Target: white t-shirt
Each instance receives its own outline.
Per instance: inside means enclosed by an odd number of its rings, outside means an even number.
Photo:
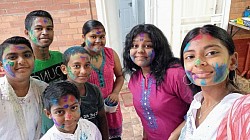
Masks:
[[[78,122],[77,129],[76,129],[74,134],[65,133],[61,132],[57,129],[55,125],[52,125],[54,126],[50,128],[40,140],[102,140],[102,138],[101,134],[99,130],[96,126],[96,125],[89,121],[85,119],[80,118]]]
[[[242,96],[241,94],[237,93],[233,93],[229,94],[223,98],[219,104],[214,107],[212,111],[208,114],[205,120],[196,128],[195,122],[197,110],[201,107],[201,101],[203,98],[201,91],[194,96],[194,100],[193,100],[187,113],[187,117],[185,126],[182,128],[179,140],[215,140],[216,138],[217,130],[222,120],[226,114],[230,107],[231,107],[235,100]]]
[[[13,89],[6,79],[6,77],[1,77],[0,80],[0,139],[3,140],[32,140],[37,139],[40,137],[41,123],[41,118],[42,104],[41,95],[47,86],[45,82],[37,80],[33,78],[30,78],[30,84],[28,92],[26,96],[24,97],[17,97]]]

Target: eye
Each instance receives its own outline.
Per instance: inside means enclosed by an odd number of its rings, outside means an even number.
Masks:
[[[32,57],[32,53],[26,53],[25,52],[24,57],[28,58]]]
[[[215,51],[211,51],[209,52],[204,56],[211,56],[216,54],[220,52]]]
[[[36,27],[35,30],[41,31],[43,29],[40,27]]]
[[[96,39],[96,36],[90,36],[91,38]]]
[[[131,48],[131,49],[135,49],[139,47],[138,45],[134,44]]]
[[[186,60],[191,60],[195,58],[195,56],[193,55],[187,55],[183,58]]]
[[[47,30],[49,31],[53,31],[53,27],[48,27]]]
[[[144,49],[145,48],[150,49],[152,48],[152,45],[145,45]]]
[[[78,69],[82,66],[79,65],[73,65],[73,68]]]
[[[61,115],[60,116],[64,114],[66,112],[63,110],[59,110],[55,111],[56,116],[57,115]]]
[[[7,59],[12,60],[14,60],[18,58],[18,56],[16,55],[9,55],[7,58]]]
[[[99,38],[104,39],[105,39],[105,36],[102,36]]]
[[[74,105],[76,106],[72,106],[71,109],[73,111],[79,110],[78,109],[78,105]]]
[[[91,68],[91,65],[90,64],[86,64],[85,67],[86,68]]]

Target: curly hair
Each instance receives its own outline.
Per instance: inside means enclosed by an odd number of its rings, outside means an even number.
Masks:
[[[127,34],[125,43],[125,47],[123,53],[124,74],[130,74],[130,75],[134,72],[141,69],[142,68],[138,66],[131,60],[130,55],[130,50],[133,45],[133,39],[139,34],[144,33],[148,34],[153,44],[152,46],[155,52],[155,57],[151,64],[150,65],[151,74],[155,77],[157,86],[161,84],[164,79],[164,75],[166,74],[166,70],[171,67],[177,67],[181,66],[179,60],[179,59],[174,57],[167,39],[161,30],[159,29],[155,26],[151,24],[139,24],[132,28],[132,30]],[[179,64],[180,65],[175,65],[175,64]]]

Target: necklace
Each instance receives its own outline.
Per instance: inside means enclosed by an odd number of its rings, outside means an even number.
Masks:
[[[198,118],[199,120],[202,116],[202,114],[203,114],[211,109],[213,109],[216,105],[220,103],[220,101],[219,101],[214,104],[210,106],[204,111],[202,113],[201,109],[202,111],[202,105],[200,111]]]
[[[91,56],[92,61],[94,58],[97,63],[99,56],[102,56],[100,52],[99,54]]]

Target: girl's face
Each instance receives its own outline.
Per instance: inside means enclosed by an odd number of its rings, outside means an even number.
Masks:
[[[45,111],[48,117],[53,120],[54,123],[58,130],[65,133],[69,133],[73,134],[74,133],[77,126],[78,121],[80,117],[80,104],[78,100],[72,95],[68,94],[60,98],[60,100],[58,101],[52,100],[53,104],[51,107],[51,111]]]
[[[90,56],[87,54],[77,53],[77,54],[70,56],[70,58],[67,66],[63,65],[61,67],[62,72],[65,74],[67,74],[68,80],[74,83],[81,84],[82,84],[88,81],[92,69],[90,63]]]
[[[105,39],[106,34],[103,28],[99,27],[101,28],[95,28],[93,29],[84,36],[83,34],[83,36],[86,48],[85,46],[85,50],[86,49],[91,52],[98,53],[102,50],[106,43],[106,37]]]
[[[222,82],[225,81],[229,73],[229,70],[233,70],[236,68],[237,58],[237,53],[236,53],[231,56],[230,57],[227,48],[217,39],[212,37],[212,36],[205,34],[200,34],[189,42],[186,46],[183,53],[184,63],[185,70],[187,75],[191,82],[199,86],[208,86],[217,84]]]
[[[30,30],[29,30],[27,34],[28,34],[32,44],[33,44],[38,47],[49,47],[53,40],[54,34],[53,28],[53,24],[51,20],[51,19],[44,17],[39,17],[35,18],[32,25]]]
[[[13,45],[12,44],[5,48],[5,49],[2,56],[2,65],[6,74],[7,77],[10,78],[20,79],[21,80],[30,77],[34,67],[34,56],[30,48],[27,46],[23,44]]]
[[[130,50],[130,57],[133,62],[140,67],[149,67],[155,56],[155,54],[154,50],[152,46],[153,45],[149,36],[147,33],[139,33],[133,40],[133,45]]]

